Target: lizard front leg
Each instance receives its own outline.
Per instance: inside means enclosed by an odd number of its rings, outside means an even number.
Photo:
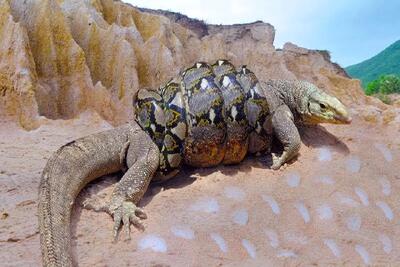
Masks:
[[[145,132],[136,132],[130,139],[126,155],[126,162],[128,169],[114,190],[108,207],[109,213],[114,217],[114,222],[113,235],[116,240],[118,231],[122,223],[123,223],[129,239],[130,233],[130,225],[131,223],[143,230],[143,226],[140,220],[147,217],[143,210],[136,206],[147,190],[149,184],[152,179],[154,174],[159,166],[159,150],[157,146]]]
[[[294,119],[293,115],[289,108],[285,105],[280,105],[275,111],[272,118],[272,125],[274,133],[277,138],[282,144],[284,148],[283,153],[279,157],[273,154],[273,165],[270,167],[273,169],[279,169],[283,164],[292,159],[297,155],[300,148],[301,142],[300,136],[297,127],[295,126]]]
[[[145,132],[140,129],[132,133],[127,142],[122,148],[119,154],[121,163],[127,170],[113,191],[109,204],[102,204],[95,200],[89,199],[84,202],[84,207],[93,210],[106,212],[113,216],[114,220],[113,235],[116,240],[119,228],[123,223],[128,237],[130,237],[130,224],[134,224],[138,229],[144,229],[140,219],[144,219],[147,217],[144,211],[136,206],[147,190],[149,184],[152,179],[155,172],[159,166],[159,150],[157,146]]]

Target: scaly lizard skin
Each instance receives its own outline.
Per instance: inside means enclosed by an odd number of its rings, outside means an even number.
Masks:
[[[297,129],[296,124],[315,125],[320,123],[343,124],[350,124],[351,120],[346,109],[338,99],[327,94],[320,90],[314,85],[308,82],[302,81],[270,80],[263,84],[263,90],[271,109],[273,111],[271,122],[274,135],[284,146],[284,150],[280,158],[273,154],[273,162],[272,169],[279,169],[283,164],[296,156],[300,148],[301,143],[300,136]]]
[[[127,170],[114,190],[110,202],[105,206],[99,206],[86,201],[86,205],[98,211],[105,211],[114,217],[114,235],[115,239],[122,223],[128,235],[130,223],[143,229],[140,219],[146,218],[144,211],[136,206],[146,191],[150,181],[158,179],[165,180],[175,175],[182,164],[205,167],[221,164],[233,164],[241,162],[247,153],[269,152],[272,137],[276,137],[285,146],[281,156],[274,156],[272,168],[276,169],[297,155],[300,145],[300,138],[295,124],[340,123],[351,123],[345,107],[335,98],[324,93],[310,83],[293,81],[271,81],[261,84],[249,69],[242,67],[237,71],[227,60],[219,60],[212,65],[200,62],[189,68],[157,91],[140,90],[137,97],[136,108],[137,120],[126,125],[107,131],[78,139],[63,146],[50,158],[42,174],[39,193],[39,223],[43,261],[43,266],[73,266],[70,242],[70,223],[71,209],[76,197],[83,187],[91,181],[101,176],[123,170]]]
[[[108,206],[103,210],[113,215],[115,223],[114,232],[118,230],[122,220],[125,225],[134,224],[139,224],[139,218],[145,218],[144,212],[135,206],[147,189],[150,179],[158,167],[159,153],[157,146],[136,122],[107,131],[82,138],[67,144],[60,148],[49,160],[42,174],[39,196],[39,225],[43,262],[43,266],[73,266],[71,257],[70,236],[70,215],[72,206],[77,195],[86,184],[100,176],[116,172],[127,166],[128,170],[124,175],[113,192],[112,199]]]

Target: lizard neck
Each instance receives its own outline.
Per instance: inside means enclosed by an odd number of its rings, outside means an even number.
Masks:
[[[308,110],[307,106],[308,104],[308,98],[311,92],[301,82],[297,81],[292,81],[276,80],[273,87],[276,95],[283,104],[287,105],[293,114],[296,122],[302,122]]]

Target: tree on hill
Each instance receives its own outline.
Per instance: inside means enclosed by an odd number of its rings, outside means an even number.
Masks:
[[[390,104],[390,99],[387,95],[389,94],[400,93],[400,76],[391,74],[393,75],[382,75],[377,79],[368,83],[367,87],[365,91],[367,95],[374,95],[378,97],[379,99],[388,104]]]
[[[381,75],[379,78],[369,83],[368,83],[367,87],[366,92],[367,95],[371,95],[379,93],[384,94],[400,93],[400,76],[394,75]]]
[[[368,84],[376,79],[379,79],[380,75],[393,74],[400,75],[400,40],[391,45],[381,52],[372,58],[355,65],[347,67],[346,71],[351,77],[356,78],[361,80],[363,88],[366,89]]]

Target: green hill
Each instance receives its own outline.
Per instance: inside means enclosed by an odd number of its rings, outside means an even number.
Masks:
[[[391,45],[387,48],[375,56],[367,60],[355,65],[350,66],[344,69],[351,77],[362,80],[362,86],[366,89],[367,84],[372,81],[376,79],[380,76],[386,74],[400,74],[400,40]]]

